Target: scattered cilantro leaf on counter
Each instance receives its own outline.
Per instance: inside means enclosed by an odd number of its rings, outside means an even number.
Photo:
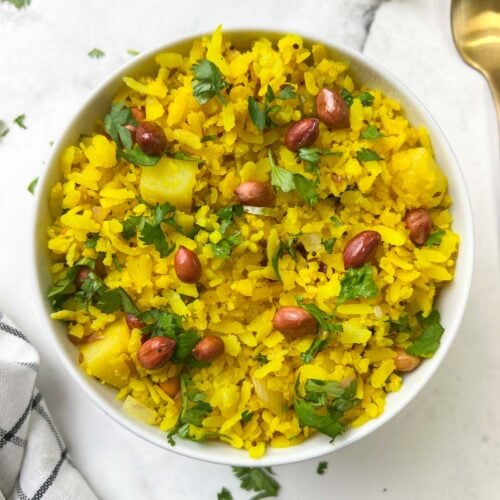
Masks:
[[[431,357],[438,349],[440,345],[440,341],[441,337],[444,332],[444,329],[440,323],[440,315],[438,311],[434,309],[427,317],[423,317],[420,313],[417,317],[421,326],[423,331],[421,335],[415,339],[412,343],[406,350],[407,353],[414,356],[425,357]]]
[[[374,140],[385,136],[377,129],[375,125],[371,124],[367,126],[367,127],[361,134],[361,138],[368,140]]]
[[[26,118],[25,114],[24,114],[17,116],[13,121],[13,123],[17,124],[20,128],[27,129],[27,128],[24,123],[24,121]]]
[[[333,250],[333,248],[337,240],[338,239],[334,237],[326,240],[322,240],[322,243],[325,249],[328,254],[332,254]]]
[[[127,53],[132,56],[136,56],[140,54],[140,52],[136,50],[132,49],[127,49]]]
[[[234,474],[240,481],[241,488],[247,491],[254,491],[258,493],[249,500],[258,500],[271,497],[277,497],[280,489],[280,484],[272,477],[274,473],[271,467],[258,468],[256,467],[233,467],[232,468]]]
[[[227,488],[223,487],[217,496],[217,500],[233,500],[233,497],[231,493]]]
[[[27,190],[32,194],[34,194],[36,187],[38,183],[39,177],[34,178],[27,187]]]
[[[176,435],[184,439],[188,439],[196,441],[197,439],[189,434],[189,429],[190,425],[200,427],[204,418],[212,412],[212,406],[204,401],[205,395],[195,387],[190,376],[186,374],[180,376],[181,382],[182,410],[177,425],[167,434],[167,440],[172,447],[176,444],[173,438]]]
[[[317,430],[330,437],[332,441],[345,430],[345,425],[342,421],[344,413],[358,404],[359,400],[355,398],[356,388],[356,384],[354,380],[346,389],[338,382],[328,382],[320,380],[308,379],[304,386],[304,394],[301,396],[298,392],[298,382],[296,388],[296,395],[294,401],[294,407],[301,426],[307,426]]]
[[[323,475],[328,467],[328,462],[324,461],[320,461],[322,462],[319,462],[316,470],[317,474],[322,475]]]
[[[130,130],[128,130],[124,125],[137,125],[136,121],[133,117],[130,109],[125,106],[123,102],[120,102],[113,105],[108,115],[105,116],[104,121],[104,127],[106,131],[113,140],[118,145],[122,144],[125,149],[131,149],[133,144]]]
[[[287,254],[291,256],[295,261],[297,257],[295,247],[302,233],[298,233],[298,234],[291,236],[287,242],[283,241],[279,241],[279,245],[272,258],[271,263],[276,276],[279,281],[282,281],[279,269],[279,259]]]
[[[252,418],[254,414],[254,412],[248,410],[244,410],[241,414],[241,422],[244,424],[249,422]]]
[[[358,160],[364,162],[373,161],[384,160],[374,151],[369,149],[363,148],[361,150],[356,152],[356,156]]]
[[[446,231],[442,229],[438,229],[438,230],[431,234],[429,236],[425,242],[426,247],[431,247],[435,245],[440,245],[442,241],[443,236],[446,234]]]
[[[94,48],[90,51],[89,51],[87,55],[92,58],[99,59],[105,56],[105,53],[99,49],[98,48]]]
[[[224,96],[222,95],[221,90],[227,87],[227,84],[222,74],[217,66],[212,62],[206,59],[202,59],[192,66],[193,76],[192,84],[193,94],[199,104],[206,104],[211,98],[215,96],[219,99],[221,103],[225,105],[227,102]]]
[[[378,292],[378,289],[373,279],[373,271],[370,265],[366,264],[359,268],[349,268],[341,281],[341,288],[337,303],[341,304],[346,301],[360,297],[365,298],[372,298],[376,296]]]
[[[217,243],[213,243],[211,244],[215,257],[221,259],[227,259],[231,254],[232,250],[242,242],[242,240],[240,237],[240,232],[238,231],[229,236],[222,239]]]
[[[1,0],[3,1],[11,4],[17,8],[18,9],[20,9],[28,6],[31,4],[31,0]]]
[[[0,121],[0,138],[2,138],[6,136],[9,133],[10,129],[6,127],[5,123],[1,120]]]
[[[161,157],[159,156],[149,155],[145,153],[138,147],[134,146],[129,149],[125,149],[119,152],[119,155],[124,158],[131,163],[136,165],[145,167],[154,166],[158,163]],[[130,141],[131,141],[130,131],[123,129],[129,131]],[[129,141],[126,138],[125,141]]]

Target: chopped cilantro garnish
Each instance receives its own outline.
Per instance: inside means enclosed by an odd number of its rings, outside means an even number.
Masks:
[[[114,265],[117,270],[121,272],[123,269],[121,265],[117,255],[115,254],[114,253],[112,257],[113,263]]]
[[[265,113],[260,107],[258,103],[254,97],[250,96],[248,99],[248,111],[253,123],[258,129],[262,133],[267,124],[266,119],[267,117]]]
[[[232,220],[236,216],[241,217],[243,214],[243,208],[241,205],[233,204],[220,209],[216,213],[220,221],[227,220]]]
[[[27,128],[24,123],[24,121],[26,118],[25,114],[24,114],[17,116],[13,121],[13,123],[17,124],[20,128],[27,129]]]
[[[320,200],[315,190],[316,184],[315,182],[308,179],[300,174],[294,174],[294,181],[296,190],[300,197],[310,206],[317,203]]]
[[[320,475],[323,475],[325,472],[328,466],[328,462],[324,461],[322,461],[318,463],[318,464],[316,472]]]
[[[356,390],[356,383],[353,381],[349,386],[345,388],[338,382],[309,379],[304,386],[304,394],[300,395],[296,387],[296,395],[294,401],[294,407],[301,426],[307,426],[317,430],[330,437],[332,441],[345,430],[345,425],[342,420],[345,412],[358,404],[359,400],[355,398]]]
[[[292,85],[287,83],[283,87],[279,92],[277,96],[277,98],[284,100],[288,100],[297,98],[296,92],[293,86]]]
[[[159,161],[161,157],[153,155],[149,155],[144,153],[139,147],[135,146],[129,149],[125,149],[120,152],[120,156],[124,158],[131,163],[140,166],[146,167],[151,166],[155,166]]]
[[[201,163],[203,160],[201,158],[189,155],[181,151],[177,152],[176,152],[169,154],[169,156],[175,159],[179,160],[196,162],[197,163]]]
[[[274,473],[271,467],[258,468],[256,467],[232,467],[233,472],[240,481],[241,488],[247,491],[254,491],[258,493],[249,500],[258,500],[271,497],[277,497],[280,489],[279,483],[272,477]]]
[[[241,414],[241,422],[244,424],[250,421],[252,418],[254,414],[255,413],[248,410],[244,410]]]
[[[127,49],[127,53],[132,56],[136,56],[140,54],[140,52],[136,50],[132,49]]]
[[[357,96],[355,97],[359,98],[363,106],[370,106],[373,104],[374,96],[371,94],[367,92],[362,92]]]
[[[421,335],[415,339],[412,343],[406,350],[411,355],[423,357],[431,357],[438,349],[440,345],[440,341],[441,337],[444,332],[444,329],[440,323],[440,313],[436,310],[432,310],[430,314],[427,317],[423,317],[420,313],[417,317],[423,331]]]
[[[97,240],[99,239],[99,235],[97,234],[87,239],[84,244],[85,248],[95,248],[97,244]]]
[[[190,435],[190,425],[201,427],[203,419],[209,415],[212,411],[212,406],[204,401],[205,395],[195,387],[189,375],[185,374],[180,376],[181,382],[182,408],[180,416],[177,425],[168,433],[167,438],[168,442],[173,446],[176,444],[173,438],[176,435],[184,439],[197,440],[194,436]]]
[[[346,301],[360,297],[365,298],[372,298],[376,296],[378,292],[377,286],[373,279],[373,272],[372,267],[365,263],[361,268],[349,268],[341,281],[341,289],[338,299],[338,303],[340,304]]]
[[[335,332],[342,332],[342,325],[337,323],[333,323],[334,315],[326,313],[320,309],[313,303],[305,304],[302,299],[303,298],[299,297],[296,299],[299,306],[306,310],[315,318],[319,325],[321,330],[332,333]]]
[[[99,59],[105,56],[105,53],[99,49],[98,48],[94,48],[90,51],[89,51],[87,55],[92,58]]]
[[[361,150],[356,152],[356,156],[359,162],[360,161],[366,162],[370,161],[374,161],[383,160],[375,151],[369,149],[363,148]]]
[[[278,248],[274,254],[271,263],[276,276],[279,281],[282,281],[279,269],[279,259],[287,254],[291,256],[296,261],[296,252],[295,247],[299,238],[302,233],[299,233],[289,238],[288,242],[280,241]]]
[[[215,141],[217,139],[217,135],[206,135],[202,137],[201,141],[202,143],[204,142]]]
[[[200,105],[208,102],[211,98],[215,96],[225,105],[227,101],[220,91],[228,86],[222,74],[217,66],[212,62],[206,59],[202,59],[192,66],[193,76],[192,85],[194,98],[195,97]]]
[[[9,132],[9,128],[7,128],[5,124],[1,119],[0,122],[0,138],[2,138],[6,136]]]
[[[217,500],[233,500],[233,497],[231,493],[227,488],[223,487],[217,496]]]
[[[338,217],[334,216],[333,215],[330,219],[334,224],[335,227],[339,227],[343,225],[344,224]]]
[[[391,320],[389,323],[389,332],[391,333],[412,332],[415,330],[409,325],[409,320],[407,315],[402,315],[404,316],[400,316],[397,320]]]
[[[130,130],[128,130],[124,125],[136,125],[137,123],[133,117],[130,109],[125,106],[123,102],[112,105],[110,112],[104,119],[104,128],[109,135],[115,142],[118,145],[122,144],[125,149],[131,149],[133,144]]]
[[[260,353],[254,358],[257,362],[258,362],[261,367],[269,362],[268,358],[264,355]]]
[[[361,138],[368,140],[374,140],[385,136],[383,134],[372,124],[371,124],[367,126],[367,127],[361,134]]]
[[[212,243],[212,249],[216,258],[223,259],[227,259],[231,254],[234,248],[239,245],[242,241],[240,237],[240,232],[238,231],[229,236],[222,239],[217,243]]]
[[[307,171],[316,175],[316,182],[319,182],[319,162],[321,156],[341,156],[343,153],[330,151],[326,149],[316,148],[300,148],[298,152],[298,157],[302,160],[306,162],[306,169]]]
[[[28,186],[27,189],[31,194],[34,194],[35,190],[36,187],[38,183],[39,177],[37,177],[33,179]]]
[[[252,121],[261,133],[263,132],[265,128],[271,128],[277,125],[272,121],[271,114],[281,110],[281,106],[271,103],[277,98],[284,100],[297,98],[293,86],[286,84],[284,88],[276,96],[271,86],[268,85],[262,106],[258,102],[253,96],[248,98],[248,109],[249,115]]]
[[[429,235],[429,236],[425,242],[425,246],[431,247],[435,245],[440,245],[442,241],[443,236],[446,234],[446,231],[442,229],[438,229],[437,231]]]
[[[329,339],[327,338],[315,338],[308,349],[301,353],[301,359],[304,364],[308,364],[312,362],[317,353],[318,353],[324,349],[328,343]]]
[[[337,238],[330,238],[326,240],[322,240],[322,243],[325,249],[328,254],[332,254],[333,250],[333,248],[337,240]]]
[[[14,6],[18,9],[20,9],[28,6],[31,4],[31,0],[1,0],[13,5]]]
[[[351,92],[344,88],[343,87],[340,91],[341,96],[348,106],[351,106],[353,101],[353,97]]]

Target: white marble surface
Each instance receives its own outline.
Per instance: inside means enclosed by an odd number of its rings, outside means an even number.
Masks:
[[[169,1],[95,0],[32,0],[32,6],[20,11],[0,2],[0,118],[7,122],[25,112],[27,131],[10,124],[10,133],[0,141],[0,308],[17,322],[40,351],[42,363],[38,382],[73,458],[101,499],[215,499],[222,486],[228,487],[237,500],[252,496],[242,492],[228,467],[198,462],[159,449],[126,432],[95,407],[63,370],[37,320],[32,301],[32,287],[26,272],[29,260],[28,238],[33,200],[25,186],[42,171],[50,150],[49,142],[55,139],[83,100],[103,78],[130,58],[126,49],[144,50],[192,31],[210,30],[221,21],[225,26],[242,26],[247,22],[308,31],[363,47],[366,53],[402,79],[430,109],[448,137],[460,161],[470,191],[475,219],[477,254],[473,288],[461,330],[451,351],[429,385],[401,414],[375,434],[328,457],[329,469],[323,477],[315,473],[318,460],[274,468],[282,485],[281,498],[392,499],[497,499],[500,488],[500,402],[497,394],[500,381],[500,308],[497,193],[500,187],[496,124],[492,102],[485,81],[459,59],[453,47],[449,26],[449,0],[391,0],[381,3],[365,44],[362,26],[369,23],[371,10],[380,4],[380,0],[304,0],[239,2],[224,0],[177,2]],[[107,52],[105,57],[96,61],[85,54],[95,46]]]

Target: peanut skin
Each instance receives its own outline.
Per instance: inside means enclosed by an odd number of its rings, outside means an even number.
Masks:
[[[173,355],[176,345],[176,341],[166,337],[154,337],[147,340],[141,347],[137,355],[137,357],[141,365],[146,369],[152,370],[159,368],[168,362]]]
[[[300,307],[291,306],[278,309],[273,319],[273,327],[288,337],[296,338],[308,335],[313,335],[317,333],[318,326],[316,319],[306,310]]]
[[[375,251],[381,240],[381,235],[375,231],[367,230],[359,233],[349,240],[344,249],[343,256],[345,269],[362,267],[369,260]]]
[[[272,186],[267,183],[258,181],[247,181],[236,188],[234,192],[242,204],[247,205],[261,207],[270,207],[274,205],[275,199],[275,194],[272,188]]]
[[[396,368],[395,367],[396,371],[403,372],[409,372],[414,370],[421,362],[421,358],[408,354],[404,349],[398,348],[395,349],[396,353],[396,357],[394,360]]]
[[[196,360],[203,362],[212,361],[216,359],[222,355],[225,351],[225,347],[224,343],[220,337],[214,336],[204,336],[196,345],[192,351],[192,353]]]
[[[423,245],[431,233],[432,229],[432,221],[429,212],[423,208],[416,209],[413,209],[407,212],[404,219],[406,226],[409,231],[411,241],[417,245]]]
[[[163,129],[155,122],[143,121],[137,127],[135,139],[141,150],[148,155],[159,155],[163,154],[167,146],[167,140]]]
[[[197,254],[183,246],[180,246],[175,255],[174,260],[174,268],[177,275],[180,280],[186,283],[195,283],[200,280],[202,272],[202,266]]]
[[[319,120],[316,118],[304,118],[291,125],[285,135],[284,141],[287,148],[296,153],[300,148],[309,147],[313,144],[318,137],[319,133]]]
[[[316,98],[316,109],[319,120],[332,129],[340,129],[350,127],[350,112],[349,107],[342,97],[338,90],[334,89],[328,89],[326,87],[320,90]]]
[[[144,328],[147,325],[141,321],[139,319],[136,315],[132,314],[126,314],[125,318],[128,326],[131,330],[135,328],[140,329]]]

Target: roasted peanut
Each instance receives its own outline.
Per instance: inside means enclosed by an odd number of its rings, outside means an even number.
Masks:
[[[132,107],[131,110],[132,115],[135,120],[140,121],[138,122],[144,121],[145,117],[145,113],[143,109],[138,107]]]
[[[375,231],[367,230],[369,231],[362,231],[349,240],[344,249],[343,255],[344,265],[345,269],[361,267],[363,265],[369,260],[375,251],[381,240],[381,235]]]
[[[180,246],[175,255],[174,260],[174,268],[178,278],[185,283],[197,283],[201,277],[202,271],[201,263],[197,255],[192,251],[183,246]]]
[[[350,111],[348,106],[338,91],[335,89],[322,88],[316,96],[316,109],[319,120],[326,124],[329,128],[336,129],[348,128],[350,124]]]
[[[153,370],[159,368],[171,359],[175,349],[176,341],[166,337],[154,337],[147,340],[141,347],[137,355],[138,360],[145,369]]]
[[[275,199],[275,194],[272,188],[272,186],[267,183],[258,181],[248,181],[238,186],[234,191],[234,192],[242,204],[247,205],[261,207],[270,207],[274,205]]]
[[[409,372],[415,369],[421,362],[421,358],[408,354],[405,350],[400,348],[396,348],[396,358],[394,358],[394,362],[396,367],[396,371],[403,372]]]
[[[138,125],[136,133],[136,141],[142,151],[149,155],[161,155],[165,150],[167,146],[167,140],[164,131],[157,123],[145,121]]]
[[[306,310],[300,307],[289,306],[278,309],[273,319],[273,327],[285,335],[294,338],[308,335],[312,335],[317,332],[318,326],[316,319]]]
[[[128,326],[131,330],[135,328],[140,329],[144,328],[147,325],[141,321],[139,319],[136,315],[132,314],[126,314],[125,318]]]
[[[310,147],[318,137],[319,133],[319,120],[316,118],[305,118],[296,122],[290,126],[285,135],[284,141],[287,148],[296,153],[301,147]]]
[[[196,360],[204,362],[207,361],[213,361],[224,353],[225,349],[224,343],[220,337],[214,336],[204,336],[196,345],[192,351],[192,353]]]
[[[180,391],[181,389],[180,379],[178,376],[174,376],[159,384],[161,388],[166,394],[172,398],[175,398]]]
[[[432,221],[428,210],[422,208],[417,209],[413,209],[407,212],[404,219],[406,226],[409,231],[411,241],[418,245],[423,245],[431,233],[432,229]]]

